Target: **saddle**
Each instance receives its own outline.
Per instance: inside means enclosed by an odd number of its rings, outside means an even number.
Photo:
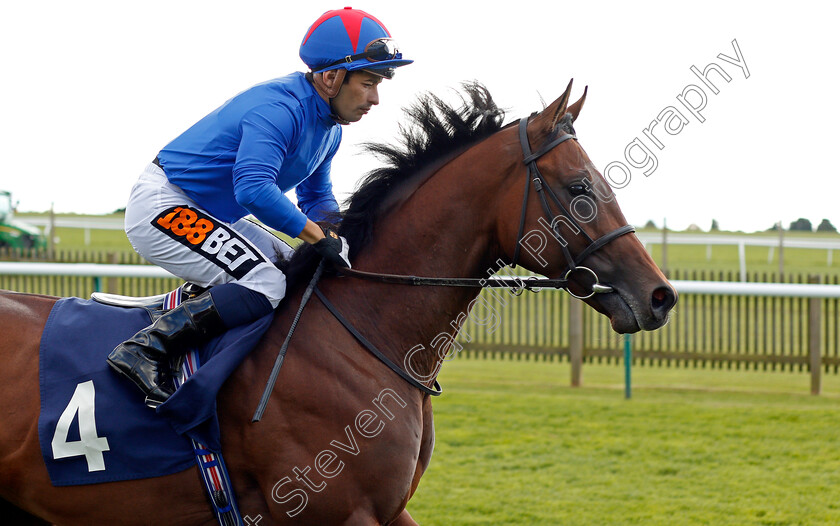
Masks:
[[[142,308],[148,311],[153,321],[168,309],[164,305],[165,299],[172,293],[166,293],[157,295],[140,297],[129,296],[99,292],[92,292],[91,299],[101,304],[118,307],[127,308]],[[181,292],[181,301],[198,296],[209,289],[211,287],[202,287],[196,284],[187,282],[180,288]]]

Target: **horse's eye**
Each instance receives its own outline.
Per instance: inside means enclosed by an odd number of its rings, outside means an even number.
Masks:
[[[583,184],[579,183],[575,183],[568,186],[568,190],[570,194],[574,196],[587,195],[589,192],[587,187]]]

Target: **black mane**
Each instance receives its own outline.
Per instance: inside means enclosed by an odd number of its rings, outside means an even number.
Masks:
[[[569,113],[565,113],[562,118],[559,119],[557,123],[556,128],[558,128],[564,132],[569,134],[576,135],[576,133],[573,127],[573,116]]]
[[[400,127],[399,145],[368,143],[364,145],[365,150],[385,161],[385,165],[368,173],[349,199],[338,230],[349,242],[351,259],[370,242],[376,222],[396,204],[406,197],[434,172],[433,168],[469,146],[491,135],[502,128],[504,111],[498,108],[486,88],[478,82],[463,85],[459,107],[450,105],[434,94],[426,94],[404,111],[410,119],[408,125]],[[317,256],[305,243],[296,253],[286,271],[291,286],[302,285],[313,271]]]

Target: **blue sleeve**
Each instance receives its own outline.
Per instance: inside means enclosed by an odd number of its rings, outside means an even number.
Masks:
[[[262,105],[253,109],[244,116],[241,122],[241,140],[233,170],[234,195],[237,202],[268,226],[292,237],[297,237],[306,225],[307,218],[284,194],[277,185],[278,173],[289,147],[300,133],[301,126],[300,119],[287,108],[279,105]]]
[[[306,216],[314,221],[327,221],[335,223],[340,221],[340,212],[338,204],[333,192],[333,188],[330,176],[332,159],[337,151],[341,141],[340,128],[339,133],[326,157],[315,171],[295,188],[299,207]]]

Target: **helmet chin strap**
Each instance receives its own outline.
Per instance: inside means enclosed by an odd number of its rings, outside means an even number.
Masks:
[[[332,78],[331,82],[324,81],[324,73],[313,75],[313,82],[317,90],[327,96],[330,107],[332,111],[331,117],[338,123],[344,125],[350,124],[350,122],[340,116],[336,111],[333,105],[333,100],[339,93],[343,84],[347,70],[342,68],[336,70],[336,75]]]
[[[331,114],[330,115],[338,124],[343,125],[347,125],[351,124],[351,122],[341,117],[335,110],[333,106],[332,101],[332,97],[329,102],[331,110],[333,110]]]

